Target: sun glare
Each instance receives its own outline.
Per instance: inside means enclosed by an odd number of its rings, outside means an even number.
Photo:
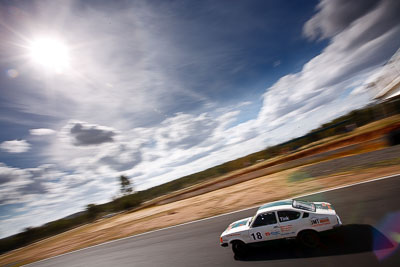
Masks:
[[[64,72],[69,65],[69,51],[66,45],[62,42],[56,39],[48,38],[42,38],[36,40],[31,43],[30,49],[30,56],[34,63],[39,65],[43,67],[47,71],[53,71],[59,73]]]

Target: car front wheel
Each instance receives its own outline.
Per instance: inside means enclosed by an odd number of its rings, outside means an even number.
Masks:
[[[232,250],[236,257],[242,257],[246,255],[248,251],[248,247],[247,246],[244,242],[240,241],[233,241],[232,244]]]

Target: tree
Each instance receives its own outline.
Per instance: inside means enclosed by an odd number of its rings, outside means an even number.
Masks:
[[[98,213],[100,212],[100,210],[98,206],[94,204],[88,204],[86,208],[87,215],[90,220],[92,220],[96,218]]]
[[[128,195],[132,193],[133,191],[133,189],[130,181],[129,178],[123,175],[122,174],[119,178],[121,187],[120,190],[122,195]]]

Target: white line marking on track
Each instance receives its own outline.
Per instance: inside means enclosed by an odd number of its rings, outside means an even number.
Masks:
[[[218,215],[197,220],[184,223],[163,228],[134,235],[122,238],[109,241],[99,244],[80,249],[58,255],[28,264],[22,266],[28,266],[32,264],[36,264],[45,261],[77,252],[96,247],[100,246],[105,245],[119,241],[144,235],[154,233],[160,231],[169,229],[186,225],[203,221],[236,213],[243,211],[248,210],[259,207],[261,205],[257,205],[251,207]],[[299,195],[292,197],[291,199],[307,196],[318,194],[345,188],[376,181],[382,180],[395,177],[400,175],[400,174],[396,174],[377,178],[360,182],[355,183],[323,190],[315,192]]]

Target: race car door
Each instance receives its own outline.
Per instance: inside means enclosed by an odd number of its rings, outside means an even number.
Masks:
[[[288,237],[293,237],[295,236],[297,231],[301,225],[300,224],[301,218],[300,220],[301,213],[296,211],[286,210],[282,210],[277,212],[277,214],[279,219],[280,233],[281,237],[287,238]]]
[[[250,229],[249,228],[249,233],[251,242],[258,242],[271,240],[276,239],[280,237],[280,228],[277,222],[277,220],[275,212],[266,212],[268,213],[263,213],[258,215],[254,221]]]

